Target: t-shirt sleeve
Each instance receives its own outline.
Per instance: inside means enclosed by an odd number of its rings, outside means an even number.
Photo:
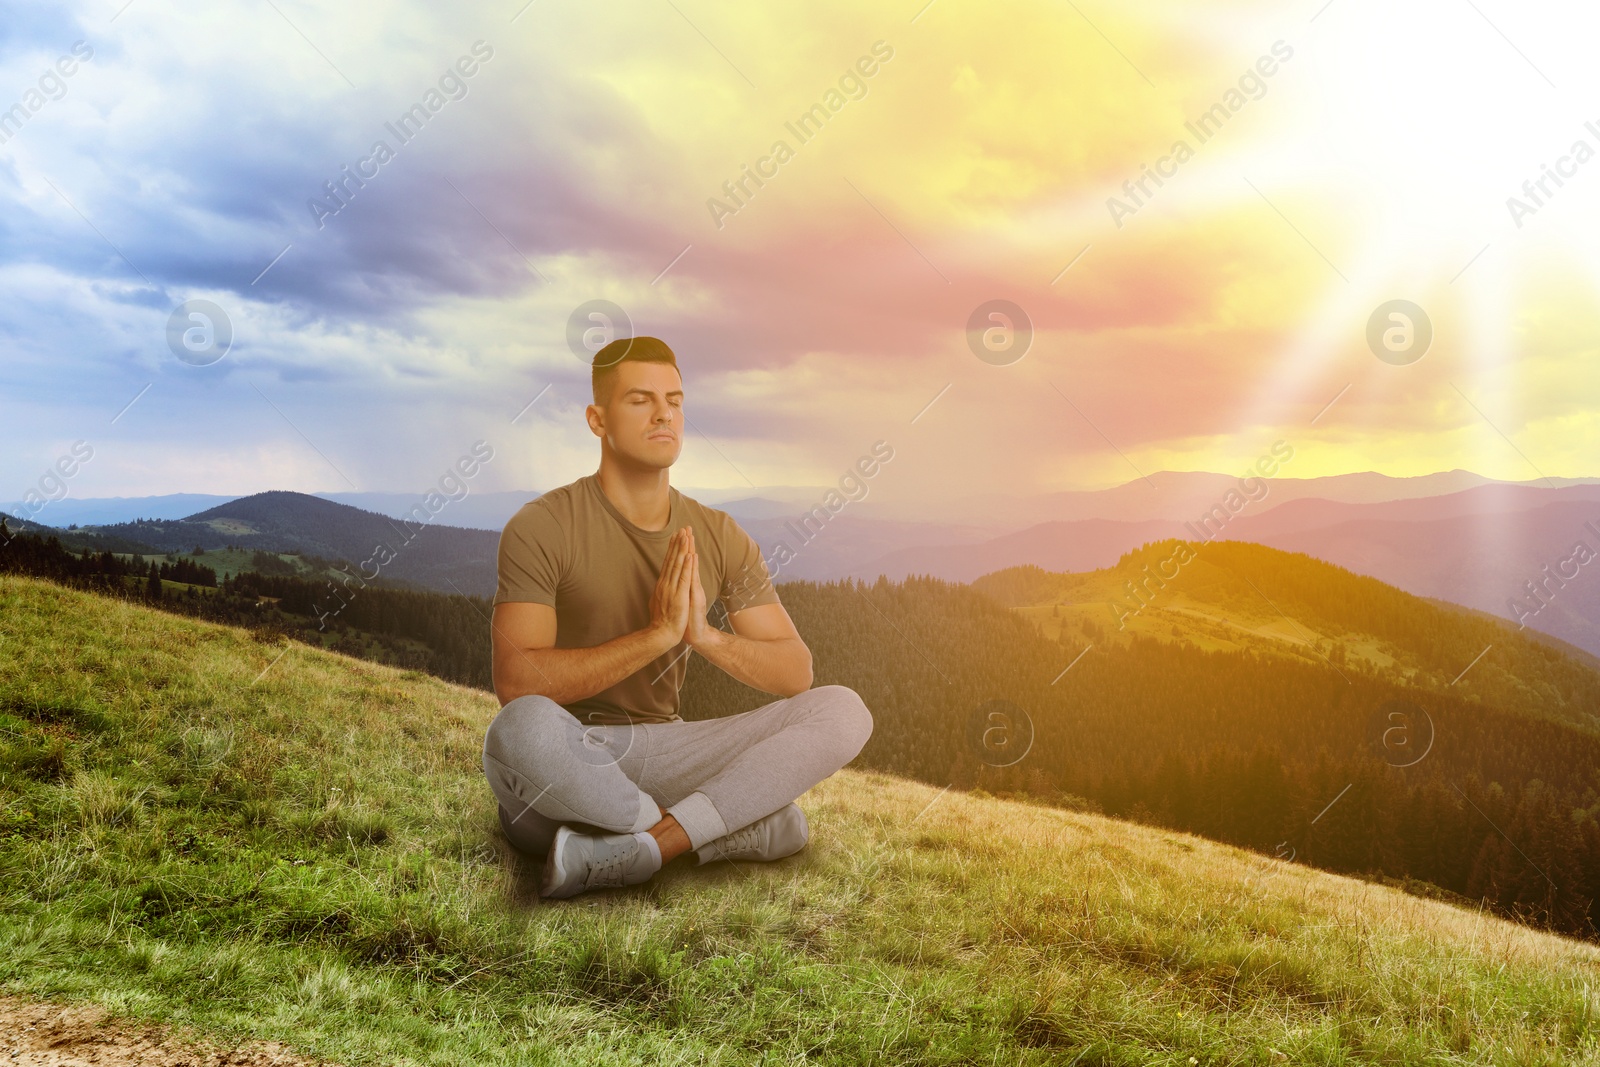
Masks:
[[[723,542],[727,545],[727,557],[724,562],[722,587],[718,595],[728,613],[733,613],[747,608],[780,602],[758,543],[729,517],[726,522],[727,532]]]
[[[498,579],[494,603],[513,602],[529,602],[555,606],[557,589],[566,568],[566,540],[564,531],[546,507],[530,505],[520,510],[506,525],[499,540],[497,565]]]

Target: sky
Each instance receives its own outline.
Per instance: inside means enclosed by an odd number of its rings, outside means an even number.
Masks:
[[[894,451],[873,492],[936,511],[951,495],[1103,488],[1166,469],[1241,473],[1281,440],[1295,449],[1279,473],[1298,478],[1372,470],[1403,477],[1459,468],[1510,480],[1594,476],[1599,453],[1600,77],[1589,54],[1600,13],[1574,4],[1349,0],[714,4],[703,0],[316,3],[263,0],[200,7],[152,0],[6,4],[0,37],[0,500],[20,500],[66,456],[65,491],[76,498],[174,493],[424,491],[481,440],[494,450],[474,488],[545,490],[595,470],[585,357],[607,330],[663,337],[679,354],[690,430],[673,482],[722,490],[834,483],[881,441]]]

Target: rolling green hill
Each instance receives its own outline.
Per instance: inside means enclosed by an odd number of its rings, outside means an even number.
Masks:
[[[1371,627],[1416,667],[1415,675],[1362,667],[1280,641],[1207,649],[1192,641],[1139,633],[1111,640],[1103,623],[1045,638],[1033,622],[975,588],[925,578],[872,584],[791,582],[781,585],[782,599],[814,654],[817,678],[856,687],[876,715],[876,730],[859,758],[861,764],[935,785],[1015,790],[1067,806],[1086,807],[1350,873],[1484,902],[1507,915],[1592,938],[1600,921],[1600,731],[1576,723],[1598,683],[1593,670],[1558,649],[1308,559],[1252,545],[1233,564],[1292,616],[1279,621],[1315,633],[1329,614]],[[685,717],[706,717],[753,707],[764,699],[692,656],[683,694]],[[1407,724],[1396,745],[1395,708]]]
[[[484,594],[493,590],[498,532],[450,526],[420,505],[411,518],[402,520],[297,492],[271,491],[240,498],[182,519],[160,520],[148,519],[89,528],[84,533],[151,545],[162,551],[185,552],[198,545],[209,551],[231,546],[277,554],[293,553],[348,563],[350,569],[371,576],[380,572],[387,579],[446,593]],[[440,498],[437,515],[449,517],[448,502]]]
[[[1126,553],[1115,566],[1085,573],[1056,573],[1029,566],[1011,568],[978,578],[972,585],[1034,623],[1048,639],[1067,644],[1127,647],[1136,636],[1215,652],[1237,652],[1388,678],[1432,693],[1457,693],[1468,699],[1600,731],[1600,659],[1560,640],[1480,612],[1408,594],[1382,582],[1306,556],[1244,542],[1194,543],[1189,562],[1182,562],[1177,541],[1163,541]]]
[[[534,897],[535,867],[505,846],[477,763],[483,729],[496,708],[488,694],[439,681],[31,579],[0,576],[0,992],[102,1004],[132,1018],[184,1022],[217,1035],[263,1037],[348,1063],[615,1063],[1536,1064],[1600,1063],[1600,949],[1463,909],[1164,830],[846,769],[802,798],[815,834],[806,851],[776,864],[697,868],[674,864],[646,886],[558,903]]]
[[[1424,601],[1301,556],[1245,545],[1189,570],[1222,589],[1211,597],[1236,617],[1247,615],[1251,595],[1281,612],[1272,622],[1299,636],[1335,625],[1381,635],[1387,658],[1381,665],[1346,655],[1343,642],[1316,648],[1237,628],[1235,645],[1209,648],[1184,636],[1195,615],[1169,616],[1165,628],[1115,635],[1085,617],[1076,629],[1060,624],[1058,604],[1030,619],[969,587],[924,578],[895,583],[783,583],[783,599],[814,652],[818,678],[856,687],[874,710],[877,726],[860,764],[942,787],[984,787],[1155,824],[1436,896],[1478,902],[1525,922],[1600,941],[1600,733],[1580,722],[1596,677],[1583,656],[1570,657],[1548,639],[1524,640],[1499,622]],[[486,601],[417,591],[350,587],[344,594],[300,577],[245,572],[207,589],[175,585],[182,564],[162,565],[167,595],[107,554],[79,557],[25,534],[0,553],[0,568],[94,591],[120,592],[169,611],[250,629],[262,642],[293,641],[490,689]],[[733,714],[768,700],[692,656],[681,702],[687,719]],[[1028,600],[1042,583],[1082,578],[1018,571],[987,580],[994,596]],[[284,558],[257,554],[273,570],[291,570]],[[1159,619],[1152,602],[1132,622]],[[1056,621],[1052,641],[1034,623]]]

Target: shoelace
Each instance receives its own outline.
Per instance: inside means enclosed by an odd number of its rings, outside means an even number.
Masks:
[[[625,884],[625,870],[629,862],[634,856],[638,845],[619,845],[607,842],[600,846],[607,850],[604,858],[592,860],[585,881],[585,888],[597,888],[617,887]]]
[[[760,846],[760,832],[756,824],[751,824],[727,836],[727,844],[719,847],[723,858],[735,858],[740,855],[758,850]]]

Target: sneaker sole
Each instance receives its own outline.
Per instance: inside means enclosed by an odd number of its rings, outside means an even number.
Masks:
[[[574,894],[557,895],[552,891],[566,881],[567,874],[561,861],[566,841],[576,832],[563,823],[558,829],[543,868],[540,889],[540,896],[546,899],[563,899]]]

